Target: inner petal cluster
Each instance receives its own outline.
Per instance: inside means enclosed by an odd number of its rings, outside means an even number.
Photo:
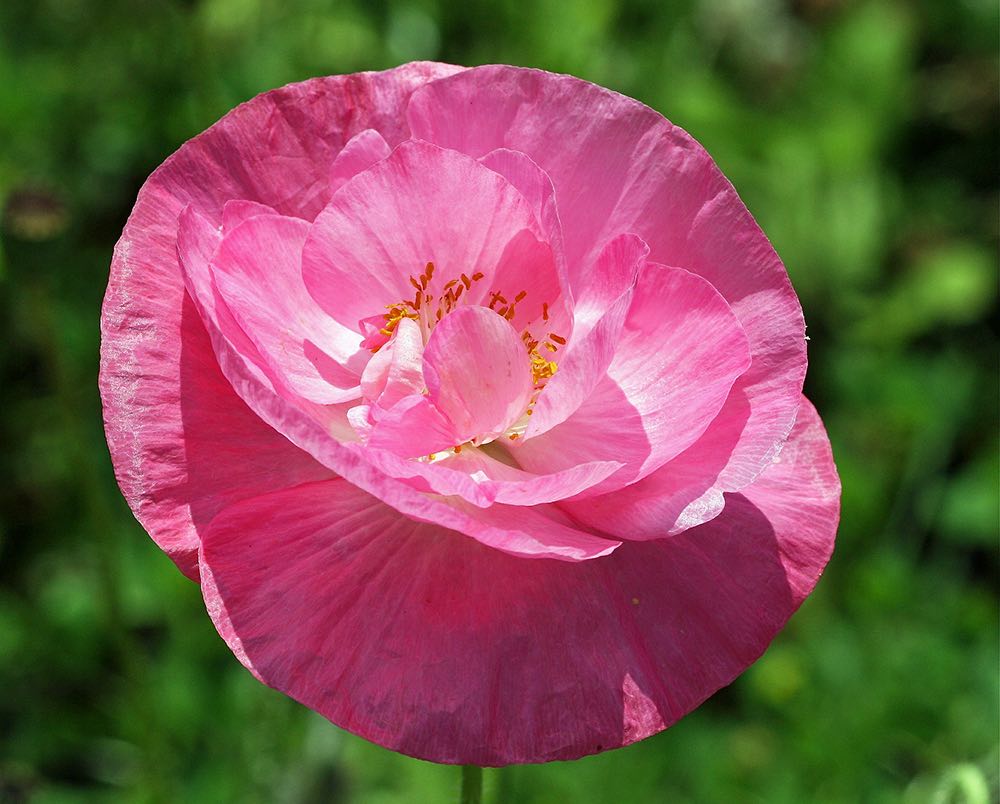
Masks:
[[[486,290],[484,271],[464,272],[447,279],[435,275],[436,264],[429,260],[420,274],[407,277],[415,295],[385,305],[386,312],[360,320],[362,347],[373,353],[361,381],[363,403],[348,415],[362,439],[367,441],[377,428],[376,441],[384,442],[386,428],[432,426],[442,430],[436,444],[449,432],[455,442],[416,457],[433,461],[462,452],[463,445],[481,446],[503,437],[513,442],[522,436],[542,389],[559,368],[554,356],[568,342],[560,334],[548,331],[550,320],[549,301],[534,301],[526,288],[506,296],[504,289]],[[515,319],[523,323],[519,334],[512,326]],[[411,436],[405,442],[430,443]],[[540,328],[544,334],[537,338],[532,331]],[[443,324],[442,334],[435,336],[435,329]]]

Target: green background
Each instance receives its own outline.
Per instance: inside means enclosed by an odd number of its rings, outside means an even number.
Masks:
[[[249,677],[216,636],[197,592],[144,535],[117,492],[102,433],[97,385],[99,307],[115,242],[144,177],[182,142],[258,91],[316,75],[384,68],[419,57],[469,64],[504,62],[573,73],[640,99],[689,131],[712,153],[781,253],[803,302],[811,336],[808,390],[827,422],[845,488],[838,548],[817,590],[756,666],[676,726],[638,745],[576,762],[486,771],[489,802],[983,802],[998,800],[997,441],[996,305],[998,124],[997,3],[993,0],[766,0],[589,2],[488,0],[326,3],[315,0],[3,0],[0,11],[0,469],[0,800],[42,802],[437,802],[456,798],[458,770],[398,756],[351,736]]]

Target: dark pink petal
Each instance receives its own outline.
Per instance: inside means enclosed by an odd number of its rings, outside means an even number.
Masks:
[[[118,482],[133,512],[158,544],[192,577],[197,577],[196,554],[199,532],[222,505],[275,488],[328,475],[328,471],[249,411],[222,376],[198,313],[185,297],[184,280],[177,260],[177,216],[190,203],[217,227],[222,221],[224,204],[236,198],[255,201],[291,215],[310,218],[328,201],[328,170],[337,152],[353,134],[375,127],[391,145],[409,137],[403,111],[412,91],[422,83],[459,71],[457,67],[421,63],[385,72],[320,78],[265,93],[238,108],[176,152],[145,183],[115,251],[103,309],[100,382],[105,428]]]
[[[457,310],[444,318],[432,332],[424,352],[424,375],[431,403],[449,419],[462,442],[476,438],[492,439],[500,435],[524,414],[533,391],[533,382],[530,362],[523,342],[509,322],[491,310],[476,305]]]
[[[330,173],[330,193],[335,193],[343,184],[354,176],[366,170],[379,161],[387,157],[390,153],[391,149],[380,134],[373,129],[367,129],[358,133],[347,143],[334,160]]]
[[[304,485],[234,505],[217,517],[203,542],[204,596],[215,625],[240,660],[261,680],[317,710],[342,727],[389,748],[432,761],[486,765],[570,759],[641,740],[675,722],[755,661],[815,584],[830,555],[838,517],[839,486],[825,434],[810,405],[803,403],[796,428],[782,455],[746,496],[731,495],[723,514],[711,523],[664,540],[624,544],[610,556],[587,562],[529,561],[507,556],[443,528],[413,522],[341,480]]]
[[[716,491],[736,490],[752,481],[778,451],[793,422],[806,366],[804,327],[800,306],[779,258],[727,180],[704,149],[686,133],[637,101],[570,76],[502,66],[485,66],[434,82],[414,94],[407,113],[414,136],[479,157],[501,147],[524,152],[552,178],[558,202],[568,268],[574,292],[605,242],[623,232],[634,232],[650,244],[650,260],[688,270],[707,278],[730,303],[750,341],[753,363],[734,388],[749,407],[750,417],[716,483]]]
[[[254,343],[270,367],[297,394],[321,405],[349,401],[360,397],[358,365],[359,359],[360,336],[332,320],[315,303],[302,282],[301,254],[310,226],[306,221],[274,215],[257,215],[226,234],[212,263],[215,281],[222,297],[245,333]]]
[[[692,445],[718,415],[737,377],[745,371],[750,360],[746,336],[725,300],[704,279],[682,270],[647,263],[639,275],[625,325],[608,372],[568,420],[543,434],[526,440],[514,452],[520,464],[532,471],[549,471],[586,460],[617,460],[627,465],[601,488],[608,490],[643,477]]]
[[[464,292],[463,303],[480,304],[495,290],[513,295],[526,288],[542,300],[556,301],[560,288],[549,247],[538,239],[542,236],[530,205],[518,191],[501,176],[464,155],[413,140],[400,146],[387,158],[343,185],[316,221],[303,251],[304,282],[321,307],[344,325],[355,329],[361,320],[384,313],[387,305],[414,298],[420,288],[414,284],[429,262],[435,263],[434,280],[424,291],[440,302],[445,282],[481,273],[483,278]],[[426,306],[431,317],[437,303]]]

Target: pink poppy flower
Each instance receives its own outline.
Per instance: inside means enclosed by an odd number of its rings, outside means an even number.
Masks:
[[[489,765],[571,758],[635,742],[670,725],[752,664],[812,589],[831,553],[839,510],[839,483],[822,423],[801,392],[807,362],[803,315],[782,263],[705,149],[654,111],[626,97],[571,77],[500,65],[470,69],[418,62],[385,72],[321,78],[268,92],[239,107],[170,157],[145,184],[115,252],[102,320],[101,386],[107,433],[119,483],[138,519],[183,572],[200,582],[209,614],[233,652],[254,675],[355,733],[402,753],[441,762]]]

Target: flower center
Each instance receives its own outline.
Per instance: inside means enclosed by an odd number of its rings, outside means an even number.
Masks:
[[[509,298],[500,290],[494,290],[485,297],[474,287],[485,278],[483,272],[475,272],[470,276],[464,272],[440,284],[440,279],[435,279],[435,264],[430,260],[419,275],[412,275],[407,279],[414,290],[414,297],[386,305],[386,313],[367,320],[371,325],[364,345],[375,354],[394,338],[401,321],[408,318],[419,326],[422,339],[425,344],[435,326],[447,315],[466,303],[482,304],[512,324],[520,310],[530,309],[528,290],[522,290]],[[542,302],[537,314],[531,318],[519,317],[524,322],[520,337],[530,361],[533,390],[525,411],[503,434],[513,442],[523,435],[534,407],[547,382],[559,370],[555,356],[567,343],[566,339],[556,332],[549,331],[550,310],[548,302]],[[461,444],[453,448],[455,454],[461,450]]]

